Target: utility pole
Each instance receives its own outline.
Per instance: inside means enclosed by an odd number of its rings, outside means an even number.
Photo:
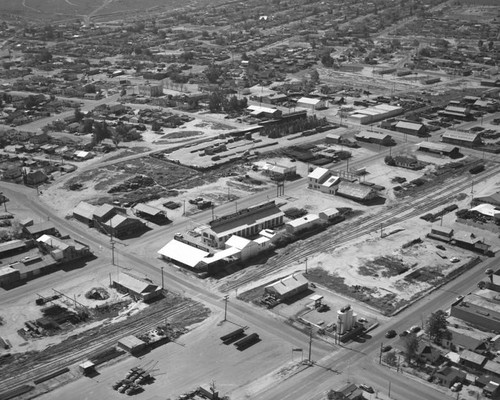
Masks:
[[[224,298],[225,303],[224,316],[224,320],[222,321],[227,321],[227,307],[229,295],[225,295]]]
[[[308,259],[306,256],[305,261],[305,273],[307,276],[308,272]]]
[[[183,203],[183,216],[187,215],[186,214],[186,201],[184,198]]]
[[[383,343],[381,343],[380,349],[379,360],[379,364],[381,364],[382,356]]]
[[[383,225],[381,222],[380,227],[380,237],[383,238]]]
[[[162,287],[162,290],[164,290],[164,268],[162,265],[161,270]]]
[[[391,381],[389,381],[388,398],[389,397],[390,399],[391,389]]]
[[[308,363],[311,364],[311,360],[312,344],[312,326],[310,326],[309,335],[309,342],[308,359]]]

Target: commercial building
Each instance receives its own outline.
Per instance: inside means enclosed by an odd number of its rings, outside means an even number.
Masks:
[[[161,295],[162,289],[158,287],[158,286],[126,273],[119,273],[119,274],[116,280],[113,280],[113,287],[117,290],[123,293],[126,293],[135,300],[138,301],[138,300],[149,301],[154,299]]]
[[[393,145],[395,142],[391,135],[383,133],[363,131],[355,135],[355,140],[371,143],[387,146]]]
[[[417,136],[425,136],[427,132],[427,128],[422,124],[404,121],[398,121],[395,126],[395,130],[402,133]]]
[[[10,256],[10,255],[14,255],[25,250],[26,248],[26,244],[24,241],[20,240],[12,240],[0,244],[0,258],[2,258]]]
[[[308,176],[308,187],[314,189],[320,189],[321,185],[332,175],[331,171],[325,168],[321,167],[316,167]]]
[[[500,331],[500,304],[491,301],[475,294],[471,294],[464,297],[462,301],[452,306],[450,310],[450,316],[458,318],[478,328],[486,331],[495,332]]]
[[[318,214],[321,219],[326,222],[331,222],[341,218],[341,215],[339,210],[335,208],[329,208],[322,211]]]
[[[308,288],[308,281],[304,278],[302,274],[293,274],[285,278],[281,279],[276,282],[264,287],[265,292],[276,297],[277,299],[282,300],[288,299],[294,296],[307,290]]]
[[[285,179],[289,177],[292,177],[296,175],[296,166],[286,166],[280,165],[276,163],[270,163],[266,162],[266,164],[262,168],[262,172],[276,179]]]
[[[485,204],[489,204],[494,206],[496,207],[500,207],[500,192],[495,192],[488,195],[482,196],[474,197],[473,201],[473,205]]]
[[[37,243],[42,251],[48,253],[58,262],[63,263],[86,257],[91,254],[89,246],[75,240],[66,239],[64,240],[58,238],[51,235],[44,234],[39,238],[37,239]]]
[[[472,133],[457,131],[451,131],[449,130],[442,134],[441,139],[442,142],[456,145],[460,146],[471,147],[475,147],[481,145],[482,141],[478,133]]]
[[[202,239],[203,243],[216,248],[224,248],[227,240],[233,235],[237,235],[241,237],[250,237],[255,236],[263,229],[270,228],[274,228],[283,224],[283,218],[284,214],[276,205],[274,201],[270,201],[265,203],[250,207],[228,215],[210,221],[207,227],[201,229]]]

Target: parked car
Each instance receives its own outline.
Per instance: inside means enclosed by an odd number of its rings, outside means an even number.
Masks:
[[[374,393],[374,389],[372,387],[365,384],[361,384],[359,387],[363,390],[369,393]]]
[[[399,334],[400,337],[404,337],[408,335],[410,332],[407,330],[404,331]]]
[[[388,338],[394,338],[397,334],[395,330],[390,330],[386,332],[385,337]]]
[[[392,350],[392,346],[391,345],[387,345],[382,347],[382,352],[390,352],[388,351]]]
[[[458,382],[457,382],[455,383],[454,383],[452,387],[451,388],[451,389],[453,392],[457,392],[461,390],[462,388],[462,383]]]
[[[417,326],[412,326],[410,329],[410,331],[414,333],[418,333],[421,329],[421,327]]]
[[[456,263],[460,261],[460,259],[456,257],[451,257],[450,260],[452,263]]]

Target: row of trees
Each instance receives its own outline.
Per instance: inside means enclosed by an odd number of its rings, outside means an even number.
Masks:
[[[219,112],[224,111],[230,114],[233,113],[240,113],[248,107],[248,102],[246,96],[239,99],[234,95],[228,98],[228,96],[221,90],[215,90],[210,96],[208,100],[208,104],[210,112]]]
[[[288,135],[296,133],[301,132],[323,126],[328,124],[326,118],[318,118],[314,115],[303,119],[292,121],[282,123],[271,126],[266,126],[262,129],[260,134],[264,136],[268,136],[270,138],[279,138]]]

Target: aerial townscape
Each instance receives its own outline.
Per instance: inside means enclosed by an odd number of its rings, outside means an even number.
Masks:
[[[500,397],[500,0],[190,0],[0,0],[0,400],[111,400],[131,397],[141,400],[475,400]]]

